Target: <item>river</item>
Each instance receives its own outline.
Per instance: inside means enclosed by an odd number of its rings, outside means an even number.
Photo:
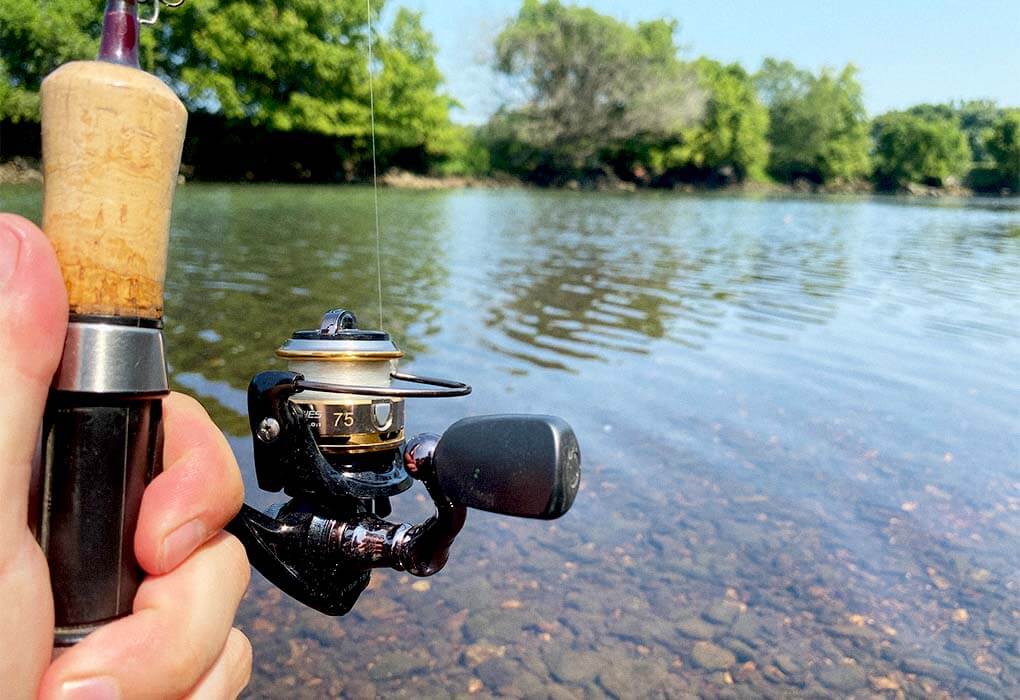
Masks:
[[[352,614],[337,620],[303,609],[255,577],[239,617],[256,650],[251,697],[531,697],[535,698],[837,696],[1017,697],[1020,693],[1020,208],[1018,200],[923,201],[886,198],[774,198],[513,191],[385,192],[381,192],[383,323],[408,355],[404,368],[423,375],[457,377],[475,386],[468,398],[409,403],[409,431],[438,431],[465,414],[542,411],[566,417],[578,433],[584,461],[583,486],[572,512],[555,523],[511,520],[473,511],[445,570],[424,584],[402,573],[380,571]],[[314,327],[326,307],[351,307],[368,327],[379,324],[371,189],[188,185],[180,188],[175,211],[167,292],[167,341],[174,386],[199,396],[232,441],[254,504],[275,500],[256,491],[244,413],[246,383],[257,371],[280,366],[272,352],[296,327]],[[0,208],[39,217],[38,189],[0,188]],[[418,519],[429,512],[418,490],[395,502],[397,516]]]

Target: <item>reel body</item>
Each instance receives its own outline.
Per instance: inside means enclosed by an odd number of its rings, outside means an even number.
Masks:
[[[470,386],[456,381],[418,377],[395,371],[402,354],[384,332],[358,329],[355,315],[338,308],[325,314],[319,331],[298,331],[276,353],[290,362],[289,371],[267,371],[254,376],[248,391],[249,419],[253,435],[256,476],[261,490],[284,492],[293,499],[276,511],[263,513],[246,506],[226,528],[243,542],[253,565],[284,592],[325,614],[342,615],[349,611],[368,583],[372,568],[392,568],[420,576],[430,576],[445,566],[451,544],[464,525],[468,506],[513,516],[554,519],[569,510],[580,484],[580,454],[576,438],[566,422],[551,416],[499,415],[459,420],[441,436],[428,434],[404,438],[405,399],[462,396],[471,392]],[[411,487],[415,479],[423,483],[436,508],[434,515],[421,524],[389,523],[390,499]],[[416,385],[410,388],[393,385],[395,380]]]

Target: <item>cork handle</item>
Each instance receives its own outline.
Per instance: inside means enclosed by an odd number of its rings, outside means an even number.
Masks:
[[[81,61],[66,64],[44,79],[41,90],[44,187],[43,228],[55,248],[65,280],[72,314],[161,319],[171,206],[179,168],[187,117],[185,108],[164,82],[138,69],[103,61]]]

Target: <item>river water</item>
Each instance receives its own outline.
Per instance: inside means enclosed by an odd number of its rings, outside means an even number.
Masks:
[[[584,482],[573,511],[555,523],[511,520],[473,511],[445,570],[424,584],[399,572],[379,572],[351,615],[336,620],[302,609],[256,576],[239,616],[256,649],[251,697],[532,697],[537,698],[835,696],[1017,697],[1020,688],[1020,201],[938,202],[851,198],[750,198],[508,191],[385,192],[381,196],[384,325],[408,354],[405,370],[462,379],[475,386],[469,398],[409,403],[408,431],[439,431],[463,415],[500,412],[553,412],[573,424],[583,449]],[[256,505],[275,500],[256,491],[244,416],[245,388],[254,372],[278,366],[272,350],[297,327],[314,327],[326,307],[345,306],[376,327],[378,310],[371,190],[358,188],[189,185],[180,189],[175,212],[167,298],[167,338],[175,386],[198,396],[231,438]],[[38,191],[0,188],[0,207],[38,217]],[[397,516],[420,519],[429,511],[419,490],[396,499]]]

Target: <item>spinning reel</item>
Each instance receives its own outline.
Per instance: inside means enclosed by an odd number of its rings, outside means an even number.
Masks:
[[[580,483],[580,452],[573,430],[562,420],[552,416],[500,415],[465,418],[453,424],[443,435],[425,434],[404,438],[405,399],[465,396],[472,388],[457,381],[412,376],[395,371],[402,354],[386,332],[359,329],[353,313],[337,308],[326,313],[318,330],[297,331],[276,353],[289,363],[289,371],[267,371],[254,376],[247,393],[258,486],[268,492],[284,491],[293,500],[264,514],[246,505],[226,529],[242,540],[252,564],[279,588],[301,602],[329,615],[347,614],[369,582],[372,568],[388,568],[430,577],[446,564],[452,542],[465,524],[467,507],[518,517],[555,519],[570,509]],[[415,480],[422,481],[435,506],[436,514],[419,524],[389,522],[390,498],[410,488]],[[418,386],[393,387],[393,380]]]

